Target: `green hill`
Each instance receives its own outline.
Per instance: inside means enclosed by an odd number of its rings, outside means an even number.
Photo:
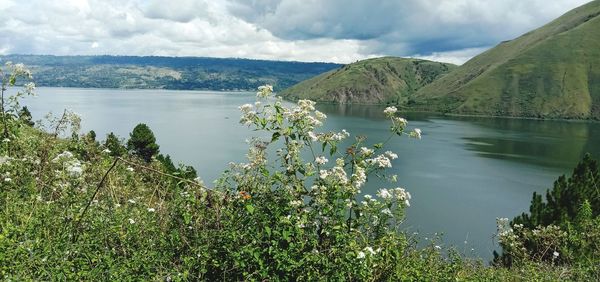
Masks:
[[[30,66],[38,86],[101,88],[171,89],[224,90],[254,90],[259,86],[265,84],[271,84],[277,89],[283,89],[306,79],[341,66],[333,63],[311,63],[230,58],[184,57],[134,56],[62,56],[40,55],[8,55],[0,57],[0,62],[10,61],[23,63]]]
[[[495,115],[550,118],[600,118],[600,1],[593,1],[571,11],[542,27],[525,34],[516,39],[504,42],[474,58],[447,75],[419,90],[413,97],[410,109],[469,114]]]
[[[399,104],[406,103],[409,96],[425,85],[455,68],[454,65],[423,60],[391,57],[383,57],[356,62],[325,73],[302,82],[280,93],[284,98],[292,100],[303,99],[310,99],[321,102],[348,104],[381,104],[392,103]]]

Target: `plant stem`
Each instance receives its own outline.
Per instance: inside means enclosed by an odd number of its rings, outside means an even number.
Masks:
[[[76,230],[79,230],[82,220],[98,192],[103,185],[107,177],[112,170],[116,165],[120,159],[121,158],[115,158],[115,159],[111,166],[106,172],[97,186],[92,196],[89,200],[86,206],[82,212],[76,224]],[[77,242],[79,232],[77,232],[73,237],[73,242]]]

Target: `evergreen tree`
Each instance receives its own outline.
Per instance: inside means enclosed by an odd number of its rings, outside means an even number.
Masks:
[[[152,157],[159,153],[159,145],[155,144],[156,140],[154,135],[150,128],[146,124],[140,123],[133,130],[130,134],[130,138],[127,143],[128,150],[148,163],[151,161]]]
[[[19,119],[24,123],[30,126],[34,126],[35,124],[33,121],[33,119],[31,113],[28,109],[27,106],[25,106],[19,111],[18,115]]]
[[[105,141],[104,143],[104,147],[109,150],[110,150],[110,155],[117,157],[122,156],[128,151],[116,135],[112,132],[110,132],[107,136]]]
[[[96,138],[97,136],[94,130],[90,130],[88,134],[87,135],[88,139],[91,141],[96,141]]]
[[[576,166],[571,177],[561,176],[555,181],[552,189],[546,192],[546,201],[542,200],[542,195],[534,193],[528,213],[524,213],[514,218],[511,224],[512,229],[519,224],[518,240],[524,249],[525,257],[555,263],[568,263],[582,260],[586,263],[590,262],[595,263],[600,259],[600,244],[595,243],[600,239],[600,172],[597,161],[593,160],[587,153],[581,162]],[[501,255],[494,251],[494,262],[508,266],[512,265],[520,256],[508,251]],[[541,235],[543,229],[552,225],[566,235],[548,231]],[[512,243],[505,245],[501,242],[502,247],[511,250]]]
[[[534,228],[539,225],[546,226],[553,224],[559,226],[563,226],[566,222],[570,222],[574,221],[581,207],[587,201],[591,209],[592,216],[596,218],[600,213],[600,173],[597,161],[593,160],[589,154],[586,154],[583,159],[574,170],[572,175],[568,180],[564,175],[559,177],[554,183],[554,187],[550,190],[546,192],[546,202],[542,202],[542,196],[534,192],[529,214],[524,213],[513,220],[514,224],[522,224],[528,228]]]

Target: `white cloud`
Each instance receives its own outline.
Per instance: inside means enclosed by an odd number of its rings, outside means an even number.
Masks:
[[[461,65],[473,57],[483,52],[490,47],[482,47],[480,48],[469,48],[458,50],[449,51],[443,52],[434,52],[428,55],[424,55],[416,54],[409,57],[417,58],[434,61],[450,63],[458,65]]]
[[[328,1],[308,0],[266,0],[262,1],[212,0],[177,0],[167,1],[125,0],[76,0],[54,1],[34,0],[17,3],[11,0],[0,0],[3,19],[0,23],[0,53],[73,55],[100,54],[238,57],[287,60],[348,62],[380,55],[413,56],[461,63],[486,46],[491,46],[503,40],[510,39],[544,23],[585,2],[585,0],[405,0],[383,0],[376,2],[368,0],[332,0]]]

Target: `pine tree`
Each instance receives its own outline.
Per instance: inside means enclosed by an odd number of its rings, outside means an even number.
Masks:
[[[156,140],[154,135],[150,128],[145,124],[141,123],[136,126],[130,134],[130,138],[127,143],[128,150],[148,163],[151,161],[152,157],[159,153],[159,145],[155,144]]]
[[[104,143],[104,147],[110,151],[110,155],[117,157],[122,156],[128,151],[116,135],[112,132],[108,134]]]
[[[27,106],[25,106],[19,111],[18,115],[19,119],[24,123],[30,126],[34,126],[35,124],[33,121],[33,119],[31,113],[28,109]]]

